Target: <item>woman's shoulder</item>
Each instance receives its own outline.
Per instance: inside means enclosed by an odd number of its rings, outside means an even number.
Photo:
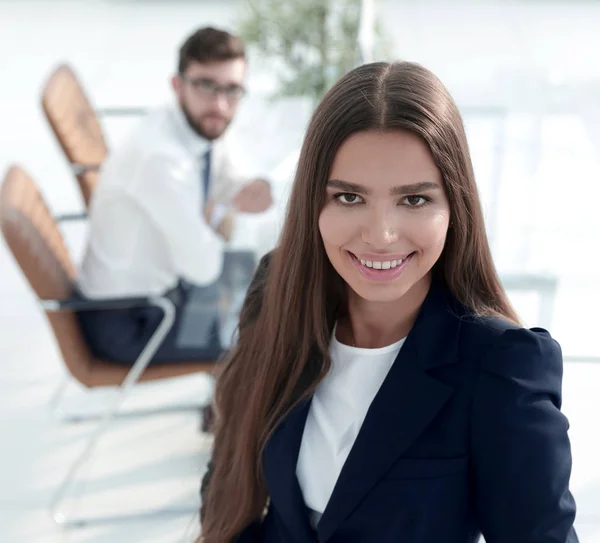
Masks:
[[[251,283],[248,290],[250,292],[255,292],[260,291],[262,295],[268,275],[274,251],[270,251],[262,256],[256,267]]]
[[[268,269],[271,261],[275,252],[275,250],[271,250],[263,255],[262,256],[259,261],[257,268],[257,273],[261,271],[265,273]]]
[[[541,371],[545,372],[550,369],[562,374],[562,352],[559,344],[546,329],[538,327],[526,328],[518,325],[506,319],[494,316],[472,316],[463,319],[461,330],[463,338],[463,345],[472,345],[478,348],[472,349],[473,353],[477,353],[476,360],[477,365],[494,373],[510,376],[530,377]]]
[[[553,339],[549,331],[540,327],[523,327],[507,319],[500,316],[476,316],[465,311],[459,318],[462,322],[463,332],[469,336],[474,336],[481,337],[485,343],[501,344],[508,345],[521,344],[525,345],[530,344],[548,344],[558,345],[555,339]]]
[[[543,367],[551,366],[557,368],[562,368],[562,354],[560,345],[552,336],[548,330],[538,327],[526,328],[499,316],[476,316],[465,311],[460,317],[461,323],[461,335],[464,354],[475,355],[476,362],[489,369],[502,372],[509,371],[520,365],[525,368],[536,362]]]

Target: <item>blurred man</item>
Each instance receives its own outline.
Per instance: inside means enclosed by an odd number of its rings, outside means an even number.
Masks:
[[[175,324],[153,358],[152,363],[216,359],[222,351],[216,316],[208,316],[210,327],[207,340],[193,346],[183,346],[177,339],[183,311],[189,298],[190,288],[214,284],[222,272],[224,243],[231,233],[235,212],[257,213],[265,211],[272,203],[269,184],[263,179],[248,180],[237,172],[222,136],[233,119],[243,94],[247,66],[243,42],[227,32],[204,27],[191,35],[180,48],[178,73],[171,79],[177,105],[151,113],[123,145],[112,150],[102,170],[91,204],[89,241],[78,279],[79,292],[83,298],[115,298],[167,294],[177,308]],[[78,315],[85,336],[96,356],[118,363],[133,364],[162,319],[162,311],[154,307],[133,308],[81,311]],[[214,289],[208,290],[207,306],[215,307]]]

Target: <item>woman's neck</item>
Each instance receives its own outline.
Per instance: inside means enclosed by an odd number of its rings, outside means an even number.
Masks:
[[[407,336],[415,321],[431,285],[431,279],[427,277],[418,282],[404,295],[400,299],[388,302],[377,302],[366,300],[353,292],[349,292],[348,303],[348,315],[337,323],[337,338],[344,343],[363,348],[380,348],[394,343]]]

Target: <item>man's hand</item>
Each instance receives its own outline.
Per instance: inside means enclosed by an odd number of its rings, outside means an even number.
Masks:
[[[208,225],[219,235],[226,241],[230,241],[234,225],[234,217],[232,211],[228,210],[223,215],[215,216],[215,203],[211,198],[204,208],[204,217]]]
[[[240,212],[251,213],[260,213],[265,211],[271,206],[273,202],[269,183],[262,179],[255,179],[241,188],[232,200],[232,204],[235,209]]]

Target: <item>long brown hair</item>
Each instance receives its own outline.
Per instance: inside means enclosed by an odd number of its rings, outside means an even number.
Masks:
[[[319,234],[318,218],[325,201],[326,184],[337,149],[354,132],[368,130],[408,130],[420,136],[429,146],[443,177],[451,209],[451,222],[444,250],[434,269],[457,299],[476,314],[500,316],[514,322],[519,322],[506,297],[493,264],[462,120],[454,102],[443,85],[431,72],[414,63],[372,63],[355,69],[340,79],[326,95],[314,113],[306,133],[279,243],[268,267],[268,275],[249,292],[240,319],[239,338],[217,381],[215,397],[216,422],[212,472],[203,509],[203,541],[210,543],[228,543],[249,524],[260,519],[268,499],[261,463],[263,450],[270,434],[282,418],[302,399],[311,394],[330,367],[328,345],[335,319],[345,308],[344,285],[328,260]]]

